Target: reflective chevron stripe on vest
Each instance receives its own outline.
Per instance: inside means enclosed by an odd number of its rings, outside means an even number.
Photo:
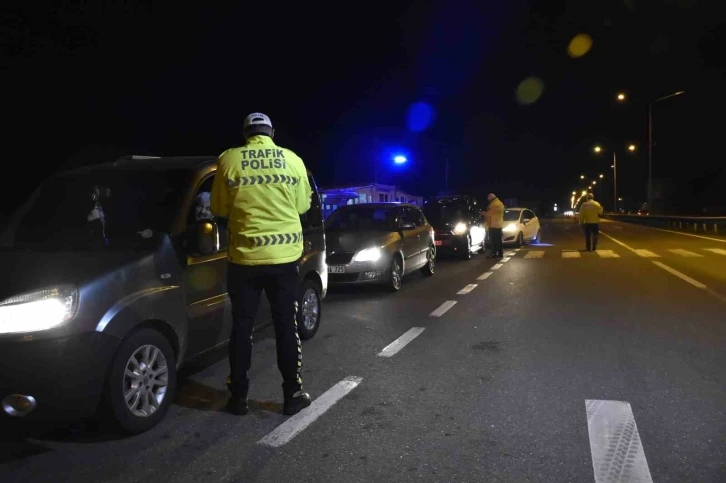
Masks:
[[[303,239],[303,233],[294,233],[292,234],[288,234],[268,235],[249,238],[250,241],[254,247],[265,246],[281,245],[301,242]]]
[[[229,180],[228,183],[230,187],[254,185],[271,184],[289,184],[295,186],[300,182],[299,178],[286,175],[259,175],[257,176],[241,177],[236,180]]]

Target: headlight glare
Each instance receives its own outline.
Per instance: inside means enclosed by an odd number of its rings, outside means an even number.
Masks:
[[[467,229],[467,225],[464,223],[457,223],[452,231],[452,233],[456,235],[460,235],[466,233]]]
[[[0,302],[0,334],[33,332],[47,330],[60,325],[74,318],[77,312],[78,300],[78,291],[72,286],[60,286],[18,295]]]
[[[380,259],[382,254],[380,248],[370,248],[359,251],[355,256],[353,261],[357,262],[376,261]]]
[[[517,227],[516,224],[512,223],[511,223],[504,228],[503,231],[506,232],[510,233],[516,231]]]

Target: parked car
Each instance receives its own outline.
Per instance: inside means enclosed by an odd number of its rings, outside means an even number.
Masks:
[[[186,361],[228,341],[232,323],[229,297],[226,292],[227,240],[223,227],[212,217],[208,202],[216,167],[216,157],[148,158],[127,157],[114,162],[80,169],[55,176],[43,184],[15,216],[3,237],[5,243],[0,258],[6,275],[0,285],[0,395],[3,417],[88,417],[102,408],[124,429],[135,434],[150,429],[163,418],[174,398],[177,369]],[[320,201],[312,176],[312,209],[302,217],[304,232],[304,254],[300,263],[299,333],[302,338],[312,337],[320,326],[321,302],[327,290],[324,229]],[[270,319],[264,315],[257,319],[257,329]]]
[[[540,242],[541,234],[541,228],[539,220],[533,211],[525,208],[510,208],[505,210],[504,214],[503,243],[509,244],[513,243],[520,247],[529,242]]]
[[[465,259],[470,259],[472,255],[483,250],[486,236],[486,232],[481,214],[481,207],[476,197],[461,195],[437,197],[427,201],[422,208],[426,218],[435,229],[435,244],[439,255],[450,254],[457,255]]]
[[[434,238],[434,231],[419,208],[413,205],[393,203],[376,203],[344,206],[335,211],[328,219],[325,227],[327,242],[327,256],[330,284],[349,284],[372,283],[383,284],[393,291],[400,290],[403,276],[420,269],[427,277],[434,274],[437,253]]]

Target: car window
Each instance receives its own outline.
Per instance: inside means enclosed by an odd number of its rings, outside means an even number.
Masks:
[[[415,225],[418,223],[418,219],[414,210],[408,207],[401,208],[401,223],[411,223]]]
[[[187,240],[189,241],[188,248],[191,253],[196,253],[195,234],[196,225],[205,220],[214,220],[215,218],[211,212],[210,203],[210,197],[214,178],[214,174],[204,179],[195,194],[194,201],[188,215],[187,219],[188,235]],[[218,223],[220,251],[227,249],[228,240],[228,236],[226,228],[226,223]]]
[[[504,213],[504,221],[513,222],[519,221],[521,212],[521,210],[505,210]]]
[[[414,211],[414,216],[416,220],[415,224],[417,225],[415,226],[425,226],[426,224],[426,220],[421,210],[417,209],[412,209],[413,213]]]
[[[325,230],[329,232],[354,231],[396,231],[396,213],[395,209],[369,206],[365,205],[353,205],[354,207],[341,208],[332,214],[328,219],[325,226]]]
[[[308,178],[312,190],[311,201],[311,209],[300,217],[302,226],[304,230],[322,227],[324,223],[322,215],[322,209],[319,194],[314,180],[311,175]]]
[[[525,219],[529,219],[531,220],[535,218],[535,216],[533,212],[529,210],[525,210],[523,214],[523,218]]]

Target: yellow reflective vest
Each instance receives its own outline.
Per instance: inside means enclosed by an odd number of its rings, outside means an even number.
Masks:
[[[597,201],[593,200],[588,200],[581,205],[579,215],[579,224],[598,224],[600,221],[600,217],[603,213],[603,208]]]
[[[294,152],[276,145],[269,136],[260,135],[249,138],[244,146],[227,150],[220,156],[211,194],[211,211],[215,216],[228,219],[229,240],[228,245],[228,258],[230,262],[242,265],[271,265],[295,262],[303,255],[303,239],[300,215],[308,211],[311,203],[311,189],[304,163]]]

